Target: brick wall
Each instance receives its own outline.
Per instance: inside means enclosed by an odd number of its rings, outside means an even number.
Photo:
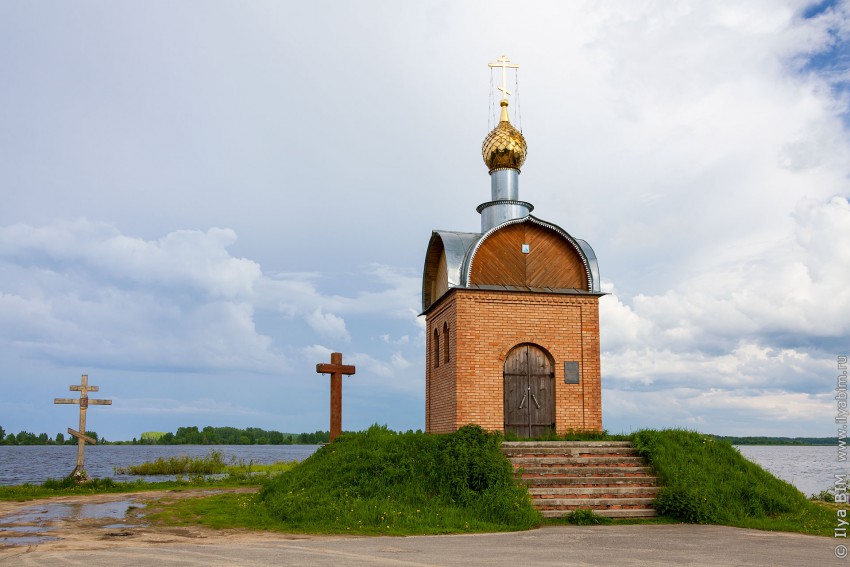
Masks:
[[[426,430],[430,432],[446,432],[468,423],[476,423],[489,430],[502,430],[504,425],[503,390],[503,363],[510,351],[519,344],[533,343],[547,350],[555,360],[555,399],[556,429],[560,434],[570,430],[602,430],[598,300],[597,296],[504,291],[490,291],[456,288],[442,297],[427,315]],[[434,329],[441,333],[445,322],[450,328],[450,362],[434,366]],[[564,384],[564,361],[579,362],[580,384]]]
[[[444,296],[438,307],[426,316],[426,349],[427,353],[426,370],[426,431],[436,433],[445,433],[457,430],[457,386],[456,380],[458,353],[455,295],[450,293]],[[449,336],[449,361],[446,363],[445,348],[445,329],[447,325]],[[436,357],[435,330],[440,342],[440,360],[437,366]]]

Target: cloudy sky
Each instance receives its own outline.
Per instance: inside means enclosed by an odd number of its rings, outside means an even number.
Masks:
[[[51,404],[85,373],[115,405],[89,412],[89,427],[112,440],[185,425],[250,426],[297,432],[328,428],[328,380],[314,371],[336,349],[358,370],[344,385],[344,428],[359,429],[378,422],[399,430],[424,427],[424,320],[418,317],[423,256],[432,229],[478,230],[477,204],[489,199],[489,181],[479,148],[492,123],[490,62],[503,53],[521,65],[513,117],[530,144],[519,190],[541,216],[595,247],[607,296],[601,300],[604,426],[611,432],[675,425],[725,435],[834,435],[836,357],[850,346],[850,3],[786,0],[686,2],[361,2],[2,2],[0,10],[0,427],[55,434],[76,423],[76,408]]]

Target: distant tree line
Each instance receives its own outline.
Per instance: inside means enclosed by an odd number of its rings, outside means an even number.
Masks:
[[[97,440],[99,444],[142,444],[175,445],[187,444],[200,445],[273,445],[300,444],[312,445],[329,442],[329,431],[316,431],[312,433],[285,433],[257,428],[212,427],[208,425],[201,430],[196,426],[178,428],[176,433],[166,432],[146,432],[131,441],[108,441],[104,438],[99,438],[97,432],[87,430],[86,435]],[[733,445],[836,445],[838,441],[835,437],[811,437],[721,436],[715,435],[715,439],[727,441]],[[78,441],[74,436],[57,433],[53,438],[44,433],[37,434],[25,431],[16,434],[6,431],[0,425],[0,445],[75,445]]]
[[[253,428],[242,429],[231,427],[217,427],[207,426],[200,430],[197,426],[179,427],[175,433],[146,432],[142,434],[138,442],[134,437],[133,443],[152,444],[177,445],[182,444],[205,445],[253,445],[312,444],[329,443],[329,431],[318,431],[311,433],[301,433],[297,434]]]
[[[726,441],[733,445],[836,445],[838,441],[836,437],[815,438],[817,437],[780,437],[748,436],[744,437],[726,436],[719,436],[715,435],[715,439]]]
[[[36,434],[31,432],[23,431],[16,434],[9,432],[8,434],[1,425],[0,428],[0,445],[74,445],[78,442],[75,437],[61,433],[57,433],[54,437],[50,437],[45,433]],[[86,431],[86,435],[95,439],[100,443],[109,443],[104,439],[99,439],[97,433],[93,431]]]
[[[104,438],[99,438],[97,432],[87,430],[86,435],[98,440],[98,444],[148,444],[171,445],[187,444],[206,445],[246,445],[319,444],[329,442],[329,431],[318,431],[311,433],[284,433],[256,428],[241,429],[230,427],[215,427],[207,426],[200,430],[195,426],[178,428],[177,433],[165,432],[146,432],[131,441],[108,441]],[[17,434],[7,432],[0,425],[0,445],[70,445],[77,444],[77,438],[59,432],[53,438],[44,433],[38,434],[22,431]]]

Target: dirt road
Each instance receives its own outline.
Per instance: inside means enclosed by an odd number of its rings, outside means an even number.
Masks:
[[[840,542],[831,538],[713,526],[682,525],[555,526],[522,532],[445,536],[377,537],[315,536],[236,530],[215,530],[199,527],[160,528],[145,525],[139,508],[154,506],[161,499],[193,498],[224,491],[197,490],[180,492],[164,491],[126,494],[61,497],[20,503],[0,501],[0,565],[45,565],[128,566],[170,564],[198,567],[215,565],[392,566],[402,567],[523,565],[552,566],[586,565],[651,566],[662,565],[719,566],[726,565],[771,566],[848,565],[834,555]],[[251,492],[243,488],[226,492]]]

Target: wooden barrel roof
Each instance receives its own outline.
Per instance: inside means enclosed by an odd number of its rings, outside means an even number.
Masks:
[[[455,287],[536,291],[550,291],[580,293],[600,293],[598,264],[595,254],[587,242],[572,237],[558,226],[529,215],[503,223],[484,234],[446,231],[433,231],[426,254],[422,286],[422,308],[424,313],[448,290]],[[528,251],[523,253],[523,245],[527,245]]]

